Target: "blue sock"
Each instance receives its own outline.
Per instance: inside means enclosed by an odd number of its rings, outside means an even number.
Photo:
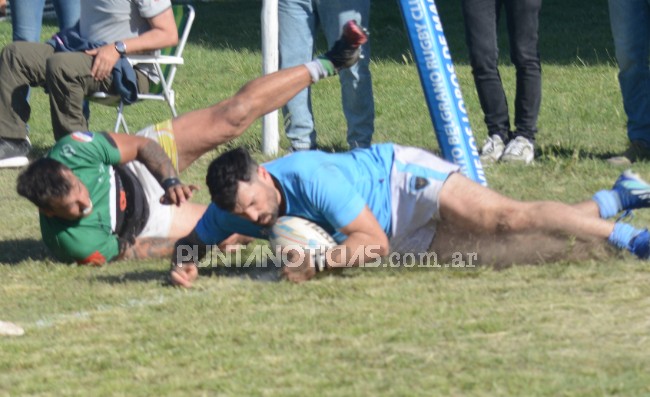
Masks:
[[[619,212],[623,210],[621,202],[618,193],[612,190],[602,190],[595,193],[592,199],[597,203],[599,209],[600,217],[606,219],[615,216]]]
[[[614,228],[614,229],[608,238],[608,241],[615,246],[619,248],[624,249],[631,250],[631,240],[644,230],[638,229],[628,224],[620,222],[616,222]]]

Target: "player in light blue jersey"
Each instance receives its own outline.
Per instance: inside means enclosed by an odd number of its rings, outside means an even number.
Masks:
[[[200,245],[206,248],[198,255],[204,255],[210,246],[221,243],[234,233],[259,238],[268,238],[270,230],[279,216],[287,215],[305,218],[323,227],[339,244],[327,259],[323,269],[360,265],[393,252],[424,254],[431,250],[444,257],[462,248],[477,250],[478,259],[496,263],[547,260],[567,255],[569,237],[575,237],[574,253],[588,253],[593,248],[609,243],[646,260],[650,254],[650,233],[625,223],[604,220],[622,211],[650,206],[650,185],[629,171],[622,174],[611,190],[600,191],[590,200],[573,205],[552,201],[524,202],[513,200],[474,182],[457,172],[460,168],[421,149],[387,143],[343,153],[331,154],[316,151],[295,153],[259,166],[244,149],[237,148],[223,154],[210,165],[206,179],[213,202],[191,233],[178,241],[170,275],[173,283],[189,288],[198,275],[196,260],[179,254],[181,247]],[[283,270],[288,279],[298,282],[308,280],[320,269],[308,260],[300,266],[285,266]],[[376,247],[372,252],[363,247]]]

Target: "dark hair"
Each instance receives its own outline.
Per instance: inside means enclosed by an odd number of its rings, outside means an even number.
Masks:
[[[252,158],[246,149],[242,148],[235,148],[221,155],[211,163],[208,169],[206,180],[212,200],[217,206],[227,211],[232,212],[235,206],[238,187],[238,181],[249,182],[255,177],[258,166],[257,162]]]
[[[51,203],[50,199],[66,196],[70,191],[72,187],[71,183],[62,173],[70,168],[57,161],[49,158],[40,158],[29,165],[19,176],[17,180],[17,190],[18,194],[28,199],[39,208],[50,209]]]

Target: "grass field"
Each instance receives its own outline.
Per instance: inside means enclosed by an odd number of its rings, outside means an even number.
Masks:
[[[165,287],[168,261],[125,262],[97,268],[61,265],[52,260],[41,241],[36,209],[15,194],[16,171],[0,171],[0,209],[4,226],[0,231],[0,320],[14,321],[25,328],[25,336],[0,338],[0,396],[28,395],[129,396],[289,396],[637,396],[650,395],[650,265],[625,254],[590,261],[549,263],[542,266],[514,266],[504,269],[355,269],[300,285],[278,282],[276,272],[222,267],[208,270],[191,291]],[[544,76],[536,162],[530,167],[495,165],[486,171],[490,187],[516,198],[579,201],[612,184],[622,170],[609,166],[603,159],[626,148],[625,121],[616,75],[606,1],[545,0],[540,33]],[[176,84],[180,112],[203,107],[232,95],[243,84],[261,73],[259,18],[261,0],[196,2],[197,19]],[[377,112],[375,142],[390,141],[438,150],[396,2],[385,0],[372,1],[372,70]],[[467,60],[459,1],[439,0],[438,4],[476,137],[481,142],[486,133]],[[338,80],[330,78],[314,87],[314,110],[322,149],[345,149],[345,122],[341,111]],[[52,145],[47,97],[37,88],[32,94],[31,138],[39,155]],[[165,105],[142,103],[126,109],[131,128],[137,129],[169,117]],[[91,130],[106,130],[115,122],[113,109],[92,105]],[[246,145],[262,160],[259,122],[228,147]],[[225,146],[204,157],[183,175],[184,180],[202,185],[206,166]],[[513,104],[514,70],[508,61],[507,41],[502,40],[502,75]],[[11,24],[0,21],[0,46],[10,42]],[[639,210],[632,222],[638,226],[650,223],[649,215]],[[640,163],[633,168],[650,179],[650,163]],[[204,187],[196,199],[208,203],[209,197]],[[49,23],[44,38],[56,29]]]

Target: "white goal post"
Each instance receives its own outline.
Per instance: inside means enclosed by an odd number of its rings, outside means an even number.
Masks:
[[[263,74],[267,74],[272,73],[278,70],[279,61],[278,50],[278,0],[264,0],[263,3],[261,19],[262,33]],[[278,116],[278,110],[266,114],[262,119],[262,150],[265,155],[274,155],[278,153],[279,145]]]

